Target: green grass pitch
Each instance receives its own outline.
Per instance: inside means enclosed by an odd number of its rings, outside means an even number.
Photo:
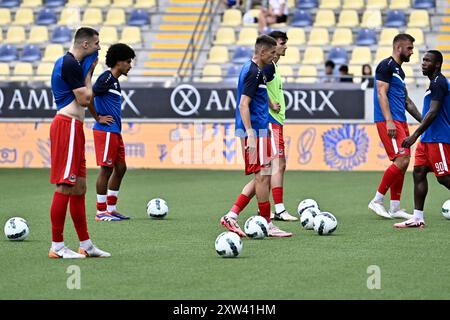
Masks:
[[[382,219],[367,210],[367,204],[374,193],[381,177],[381,172],[287,172],[285,180],[285,203],[289,211],[295,215],[298,201],[310,197],[317,200],[322,210],[332,212],[338,219],[338,228],[332,236],[320,236],[311,231],[303,230],[298,222],[278,222],[279,227],[294,233],[293,238],[254,240],[244,239],[242,254],[236,259],[225,259],[218,256],[214,249],[214,239],[226,229],[219,225],[219,218],[229,209],[248,178],[238,171],[149,170],[128,170],[120,191],[118,208],[133,218],[129,221],[111,223],[94,221],[96,170],[88,170],[87,212],[89,232],[95,244],[113,255],[108,259],[54,260],[46,258],[51,239],[49,209],[54,187],[48,183],[49,171],[41,169],[1,169],[0,174],[0,220],[4,223],[9,217],[20,216],[28,221],[31,231],[29,238],[22,242],[10,242],[3,235],[0,241],[0,299],[210,299],[214,300],[245,299],[450,299],[450,221],[445,220],[440,213],[441,203],[450,198],[448,190],[438,184],[433,175],[429,175],[429,192],[426,204],[426,228],[421,231],[416,229],[396,230],[392,226],[395,221]],[[165,220],[150,220],[146,214],[146,202],[154,197],[161,197],[167,200],[170,211]],[[413,205],[412,173],[407,173],[403,193],[402,206],[411,212]],[[71,219],[67,213],[64,242],[72,249],[77,249],[78,243]],[[67,289],[70,265],[80,266],[80,289]],[[379,266],[380,289],[368,289],[367,283],[374,275],[370,266]],[[256,213],[256,204],[253,200],[239,218],[242,228],[246,218]]]

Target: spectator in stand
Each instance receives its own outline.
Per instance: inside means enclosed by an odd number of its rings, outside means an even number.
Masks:
[[[266,8],[262,7],[258,19],[258,29],[260,33],[268,33],[269,29],[268,27],[273,24],[278,23],[283,23],[287,21],[288,13],[287,0],[268,0],[269,6],[270,7]]]
[[[222,2],[226,9],[234,8],[239,9],[242,4],[243,0],[223,0]]]
[[[339,72],[341,76],[340,78],[340,82],[353,82],[353,76],[347,72],[349,71],[349,70],[347,65],[344,64],[339,67]]]
[[[363,90],[367,88],[373,88],[374,86],[374,78],[372,74],[372,69],[370,65],[368,64],[364,64],[362,67],[362,80],[361,87]]]
[[[335,63],[331,60],[327,60],[325,63],[325,69],[324,74],[320,77],[319,81],[322,83],[331,83],[336,81],[334,74]]]

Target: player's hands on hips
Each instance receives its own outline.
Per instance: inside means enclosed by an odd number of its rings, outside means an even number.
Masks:
[[[395,138],[396,132],[396,127],[394,122],[392,121],[394,120],[389,120],[387,121],[386,122],[387,131],[388,135],[392,138]]]
[[[407,137],[403,140],[402,145],[403,148],[409,148],[416,142],[417,138],[415,134],[412,135]]]
[[[111,115],[107,115],[103,116],[100,115],[97,121],[98,122],[101,124],[111,125],[114,121],[113,117]]]

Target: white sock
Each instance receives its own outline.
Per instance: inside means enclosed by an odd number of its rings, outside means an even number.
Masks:
[[[382,203],[384,200],[385,195],[382,194],[377,191],[373,200],[375,202]]]
[[[414,213],[413,216],[415,220],[424,220],[423,211],[414,209]]]
[[[278,203],[280,204],[275,204],[275,210],[277,214],[278,214],[286,210],[284,204],[282,203]]]
[[[80,247],[86,250],[92,247],[93,245],[92,241],[90,239],[86,239],[88,240],[80,241]]]
[[[97,194],[97,202],[102,203],[106,203],[107,199],[107,195],[103,195]]]
[[[238,214],[235,213],[231,211],[229,211],[226,215],[230,218],[236,220],[238,219]]]
[[[56,252],[60,250],[65,246],[64,242],[53,242],[52,240],[52,247],[51,245],[52,250]]]
[[[118,191],[108,189],[107,194],[107,196],[114,196],[118,198],[119,190],[116,190]],[[107,205],[107,211],[109,212],[113,212],[117,210],[116,207],[116,205]]]
[[[399,210],[400,210],[400,200],[391,200],[390,203],[390,210],[391,212],[395,212]]]

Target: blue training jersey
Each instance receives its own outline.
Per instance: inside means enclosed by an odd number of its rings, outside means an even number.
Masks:
[[[97,114],[102,116],[109,115],[113,117],[114,121],[111,125],[101,124],[96,121],[92,129],[110,132],[121,133],[121,110],[122,100],[120,84],[118,80],[112,74],[110,70],[107,70],[100,75],[93,86],[94,98],[94,103]]]
[[[429,89],[425,92],[423,103],[422,117],[425,117],[430,108],[430,104],[432,100],[441,102],[441,106],[438,114],[434,120],[421,137],[421,142],[430,143],[450,143],[450,84],[442,74],[438,74],[430,83]]]
[[[250,60],[242,67],[239,77],[237,91],[237,97],[235,123],[236,136],[241,137],[246,137],[247,135],[241,116],[239,106],[242,94],[252,98],[249,107],[250,118],[252,127],[255,130],[258,137],[267,135],[269,114],[268,107],[268,95],[266,85],[266,79],[264,74],[257,64]]]
[[[406,89],[404,81],[405,75],[400,65],[391,57],[390,57],[381,61],[376,68],[374,86],[374,121],[376,122],[385,121],[377,95],[377,80],[385,82],[389,84],[389,88],[387,94],[392,119],[397,121],[406,122],[405,105],[406,107]]]

